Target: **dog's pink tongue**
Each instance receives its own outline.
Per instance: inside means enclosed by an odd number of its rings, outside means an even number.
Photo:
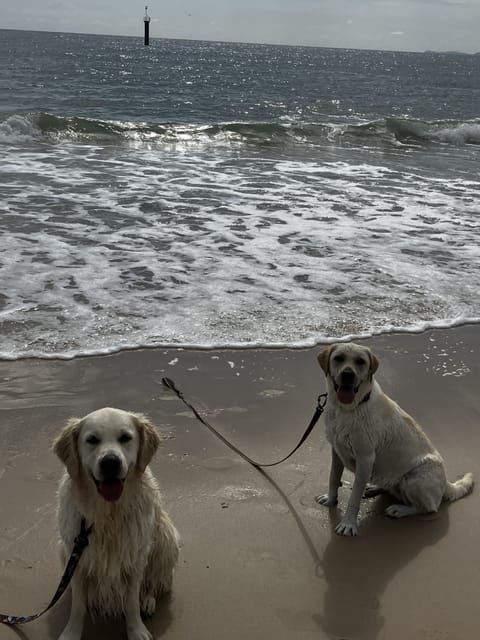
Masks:
[[[100,494],[105,500],[110,501],[115,501],[119,499],[122,493],[123,489],[123,482],[119,480],[109,482],[99,482],[98,486],[98,490]]]
[[[355,395],[353,387],[340,386],[337,392],[337,397],[340,402],[344,404],[350,404],[354,401]]]

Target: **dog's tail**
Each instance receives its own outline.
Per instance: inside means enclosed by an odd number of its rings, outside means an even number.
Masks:
[[[460,479],[453,483],[447,482],[446,490],[444,496],[444,500],[452,502],[461,498],[469,494],[473,489],[474,484],[473,475],[471,472],[468,472]]]

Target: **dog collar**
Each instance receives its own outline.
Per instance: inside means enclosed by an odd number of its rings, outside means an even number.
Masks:
[[[363,399],[359,402],[359,405],[364,403],[368,401],[370,399],[371,393],[370,391],[369,393],[365,395]]]
[[[371,390],[368,394],[366,394],[358,404],[357,406],[366,402],[370,399],[371,394]],[[334,387],[335,391],[337,391],[339,387],[338,386],[335,382],[335,381],[332,376],[332,380]]]

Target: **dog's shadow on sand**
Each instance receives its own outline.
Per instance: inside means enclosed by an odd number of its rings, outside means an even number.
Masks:
[[[441,508],[438,514],[394,521],[382,516],[384,510],[391,502],[388,497],[376,498],[374,511],[360,522],[360,535],[354,539],[337,535],[334,530],[342,515],[336,510],[331,510],[331,537],[318,568],[318,576],[326,581],[326,587],[322,612],[314,617],[328,638],[355,638],[373,640],[377,638],[384,624],[380,597],[396,573],[408,564],[425,548],[435,544],[447,533],[449,525],[448,508]]]
[[[125,620],[123,618],[117,619],[104,619],[100,618],[93,620],[88,616],[86,617],[82,640],[127,640]],[[156,611],[153,616],[144,620],[145,625],[152,634],[155,639],[162,637],[172,622],[171,603],[171,595],[164,595],[158,599]],[[58,639],[67,623],[71,605],[71,601],[70,592],[68,592],[61,601],[49,614],[49,636],[54,640]]]

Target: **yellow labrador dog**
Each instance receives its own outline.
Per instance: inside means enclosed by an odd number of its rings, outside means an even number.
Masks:
[[[437,511],[442,501],[454,501],[468,494],[473,489],[473,477],[470,472],[454,483],[448,482],[442,458],[420,426],[390,398],[384,393],[373,376],[378,367],[378,360],[368,348],[353,343],[330,345],[319,354],[318,360],[327,378],[328,400],[325,412],[326,436],[332,447],[332,457],[328,493],[317,497],[317,502],[326,506],[335,505],[343,471],[345,467],[355,474],[352,492],[343,518],[336,528],[336,533],[346,536],[356,536],[358,531],[357,520],[361,500],[365,493],[368,498],[383,492],[391,493],[400,503],[389,506],[385,515],[398,518],[410,515]],[[367,482],[374,485],[367,488]]]
[[[160,491],[148,465],[159,444],[160,439],[153,425],[142,415],[111,408],[104,408],[93,412],[81,419],[71,419],[54,442],[54,451],[67,468],[59,487],[58,522],[64,558],[68,558],[80,529],[82,516],[93,529],[72,581],[72,602],[70,618],[59,640],[80,640],[86,611],[103,616],[125,615],[128,640],[153,640],[140,615],[152,615],[155,609],[157,596],[171,589],[173,569],[178,557],[178,535],[166,512],[162,508]]]

